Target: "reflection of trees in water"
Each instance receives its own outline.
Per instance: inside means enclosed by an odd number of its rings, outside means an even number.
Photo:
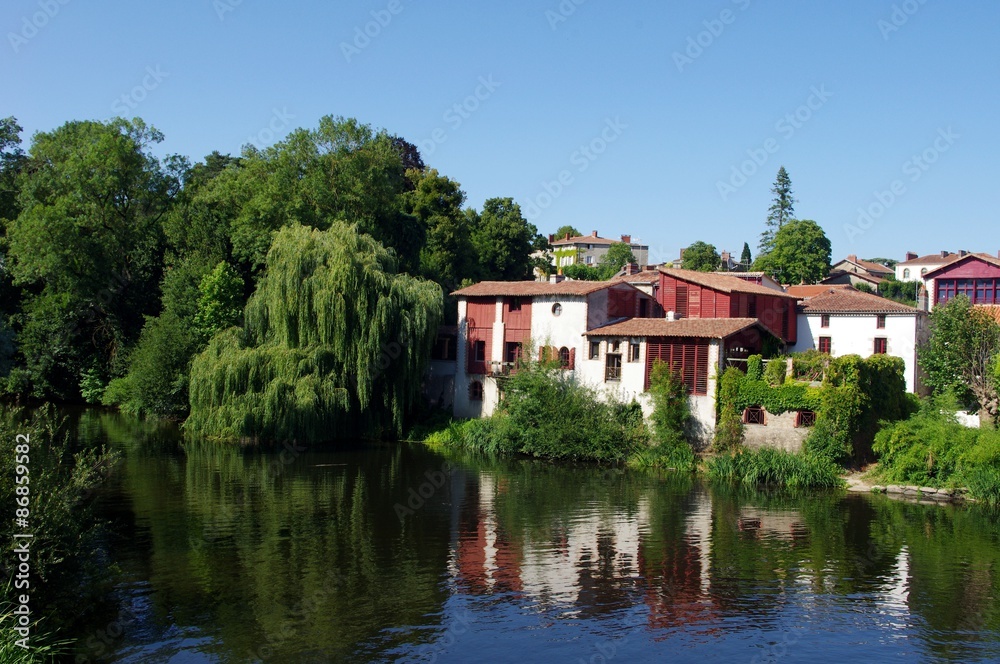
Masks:
[[[241,660],[251,653],[263,658],[278,654],[321,652],[326,656],[346,656],[356,644],[371,642],[376,649],[392,646],[396,636],[380,642],[379,632],[386,627],[427,623],[426,615],[439,613],[444,597],[439,584],[447,554],[447,524],[442,512],[429,509],[401,525],[392,506],[406,497],[407,488],[421,485],[424,466],[410,457],[411,467],[399,462],[402,450],[386,448],[352,455],[300,455],[283,464],[278,455],[189,442],[182,456],[130,466],[126,488],[139,524],[149,528],[149,577],[152,581],[154,612],[162,625],[204,625],[221,643],[213,649]]]

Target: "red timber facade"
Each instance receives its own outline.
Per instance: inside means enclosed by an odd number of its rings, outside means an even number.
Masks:
[[[708,395],[709,359],[709,339],[649,337],[647,343],[644,390],[648,390],[650,386],[650,377],[653,365],[658,360],[670,366],[673,371],[681,376],[690,395]]]
[[[466,336],[468,345],[467,352],[467,373],[472,374],[486,374],[492,357],[493,342],[493,329],[496,316],[496,298],[477,297],[468,299]]]
[[[667,312],[674,312],[677,317],[695,319],[722,318],[757,318],[763,327],[787,344],[794,344],[797,336],[796,315],[796,297],[739,278],[721,274],[662,268],[657,296],[660,306]]]
[[[925,279],[931,287],[931,299],[934,306],[945,303],[958,295],[965,295],[976,305],[1000,305],[1000,260],[980,254],[968,254],[961,258],[926,274]]]

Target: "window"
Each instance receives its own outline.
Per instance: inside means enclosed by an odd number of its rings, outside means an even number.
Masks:
[[[478,362],[486,362],[486,342],[483,340],[477,340],[473,342],[473,361]]]
[[[560,367],[566,369],[570,368],[570,350],[566,347],[562,347],[558,350]]]
[[[610,343],[610,352],[615,353],[619,353],[621,343],[618,339]]]
[[[640,355],[640,344],[636,342],[632,342],[629,346],[628,362],[635,362],[639,361]]]
[[[825,353],[827,354],[831,353],[831,337],[821,336],[819,338],[818,349],[821,353]]]
[[[600,351],[600,341],[591,341],[589,348],[589,359],[594,360],[599,359]]]
[[[585,257],[585,264],[590,265],[594,264],[593,263],[593,256],[589,255]]]
[[[562,306],[559,302],[552,305],[552,312],[553,316],[557,317],[561,315],[562,311]]]
[[[759,406],[753,406],[745,409],[743,416],[743,423],[747,424],[766,425],[765,410]]]
[[[928,269],[925,267],[926,268],[921,268],[920,273],[921,276],[923,276],[927,273]]]
[[[479,381],[472,381],[469,386],[469,401],[483,401],[483,384]]]
[[[903,279],[905,280],[910,278],[910,272],[909,268],[905,268],[903,271]]]
[[[821,317],[821,323],[820,321],[821,328],[828,328],[830,324],[830,314],[822,314]]]
[[[795,427],[799,428],[806,427],[810,427],[814,426],[816,419],[816,412],[809,410],[801,410],[796,412]]]
[[[605,381],[620,381],[621,377],[621,373],[622,359],[620,354],[614,353],[608,353],[606,357],[606,370]]]
[[[757,300],[756,295],[749,295],[747,299],[748,313],[748,318],[757,318]]]
[[[874,354],[883,354],[887,353],[887,338],[874,338]]]
[[[649,317],[649,300],[644,298],[640,299],[639,306],[639,318],[645,318]]]
[[[456,355],[457,337],[454,335],[439,335],[432,350],[431,360],[452,361],[456,360]]]
[[[515,297],[510,300],[509,307],[509,312],[517,312],[521,310],[521,298]]]
[[[506,342],[505,345],[504,361],[509,364],[513,364],[520,360],[521,356],[522,346],[520,342]]]
[[[886,325],[886,315],[877,315],[876,320],[876,325],[877,329],[884,329]]]

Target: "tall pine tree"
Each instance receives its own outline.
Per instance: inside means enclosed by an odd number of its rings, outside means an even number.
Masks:
[[[774,247],[775,235],[785,223],[794,218],[794,205],[796,201],[792,194],[790,178],[785,168],[781,165],[771,191],[775,196],[769,210],[765,230],[761,235],[758,251],[761,256],[771,252]]]
[[[745,241],[741,255],[740,262],[740,269],[743,271],[749,271],[752,264],[752,258],[751,251],[748,244]]]

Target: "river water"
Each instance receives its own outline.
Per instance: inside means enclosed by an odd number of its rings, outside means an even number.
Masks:
[[[1000,661],[1000,516],[978,508],[907,504],[879,496],[820,494],[794,496],[719,488],[676,474],[657,475],[589,465],[556,465],[541,461],[446,457],[417,445],[360,445],[333,452],[288,448],[253,453],[202,443],[181,444],[175,429],[107,413],[87,412],[77,421],[81,437],[107,439],[122,451],[124,460],[99,505],[110,525],[106,552],[118,571],[118,613],[105,614],[84,629],[78,661],[153,662],[473,662],[810,661]]]

